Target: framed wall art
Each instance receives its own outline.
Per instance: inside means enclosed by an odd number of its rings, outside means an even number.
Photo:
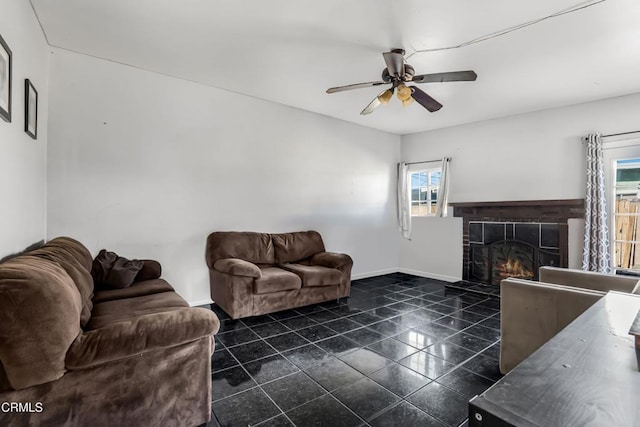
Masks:
[[[6,122],[11,122],[11,92],[12,72],[11,51],[0,34],[0,115]]]
[[[33,84],[29,79],[25,79],[25,132],[34,139],[37,139],[38,99],[38,94]]]

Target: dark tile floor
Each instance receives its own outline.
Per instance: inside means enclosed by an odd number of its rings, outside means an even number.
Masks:
[[[351,295],[348,299],[234,321],[216,306],[212,307],[222,322],[216,341],[216,350],[212,358],[213,417],[208,426],[392,426],[458,426],[466,423],[468,400],[486,389],[502,376],[498,372],[499,328],[499,299],[475,293],[445,288],[444,282],[397,273],[352,281]]]

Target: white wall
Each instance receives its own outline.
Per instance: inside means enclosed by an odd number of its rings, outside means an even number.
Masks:
[[[530,113],[404,136],[402,140],[402,160],[410,162],[435,159],[445,156],[453,157],[450,166],[451,175],[450,202],[474,202],[553,199],[575,199],[584,197],[585,161],[581,137],[591,132],[614,133],[638,129],[638,113],[640,109],[640,94],[626,96],[561,108]],[[428,260],[461,257],[461,250],[455,242],[461,239],[462,225],[456,226],[457,232],[445,246],[437,236],[441,227],[451,227],[448,219],[435,219],[415,229],[413,240],[420,243],[421,255],[406,256],[412,245],[406,241],[402,245],[401,267],[435,275],[450,275],[452,265],[432,263]],[[580,241],[580,221],[571,223],[569,239],[570,243],[569,266],[578,266],[582,251]],[[461,270],[456,277],[461,277]]]
[[[49,60],[46,42],[29,2],[22,0],[3,0],[0,10],[0,33],[12,52],[13,67],[12,86],[12,119],[10,124],[0,118],[0,198],[1,202],[0,217],[0,258],[23,249],[45,237],[46,213],[46,166],[48,103],[48,78]],[[39,94],[38,129],[38,139],[34,140],[24,132],[24,78],[30,78]]]
[[[359,276],[379,270],[396,270],[399,263],[399,240],[397,235],[394,196],[395,165],[400,159],[400,137],[311,113],[174,78],[56,49],[51,59],[51,116],[49,132],[48,236],[71,235],[86,244],[94,254],[103,247],[130,258],[156,258],[163,264],[164,276],[191,303],[209,299],[208,275],[204,259],[205,239],[210,232],[218,230],[244,230],[274,232],[315,229],[321,232],[328,250],[346,252],[354,258],[354,275]]]

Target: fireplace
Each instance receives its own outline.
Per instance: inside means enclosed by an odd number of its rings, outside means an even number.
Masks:
[[[566,265],[560,250],[560,232],[563,224],[503,222],[479,222],[471,221],[469,225],[470,232],[468,281],[498,285],[504,278],[513,277],[534,280],[538,279],[538,268],[543,265],[556,266]]]
[[[498,285],[503,278],[516,277],[534,280],[538,280],[538,270],[540,266],[568,267],[568,238],[567,219],[572,218],[584,218],[584,200],[551,200],[469,203],[453,203],[454,217],[463,217],[463,260],[462,283],[474,284]]]

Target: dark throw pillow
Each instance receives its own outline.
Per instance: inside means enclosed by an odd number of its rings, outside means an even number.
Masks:
[[[119,256],[115,253],[102,249],[93,261],[92,269],[91,273],[96,287],[102,288],[121,289],[131,286],[134,282],[136,277],[145,264],[140,260],[129,260]]]
[[[126,288],[133,284],[138,273],[143,268],[144,262],[140,260],[129,260],[120,256],[115,262],[107,278],[106,284],[111,288],[117,289]]]

